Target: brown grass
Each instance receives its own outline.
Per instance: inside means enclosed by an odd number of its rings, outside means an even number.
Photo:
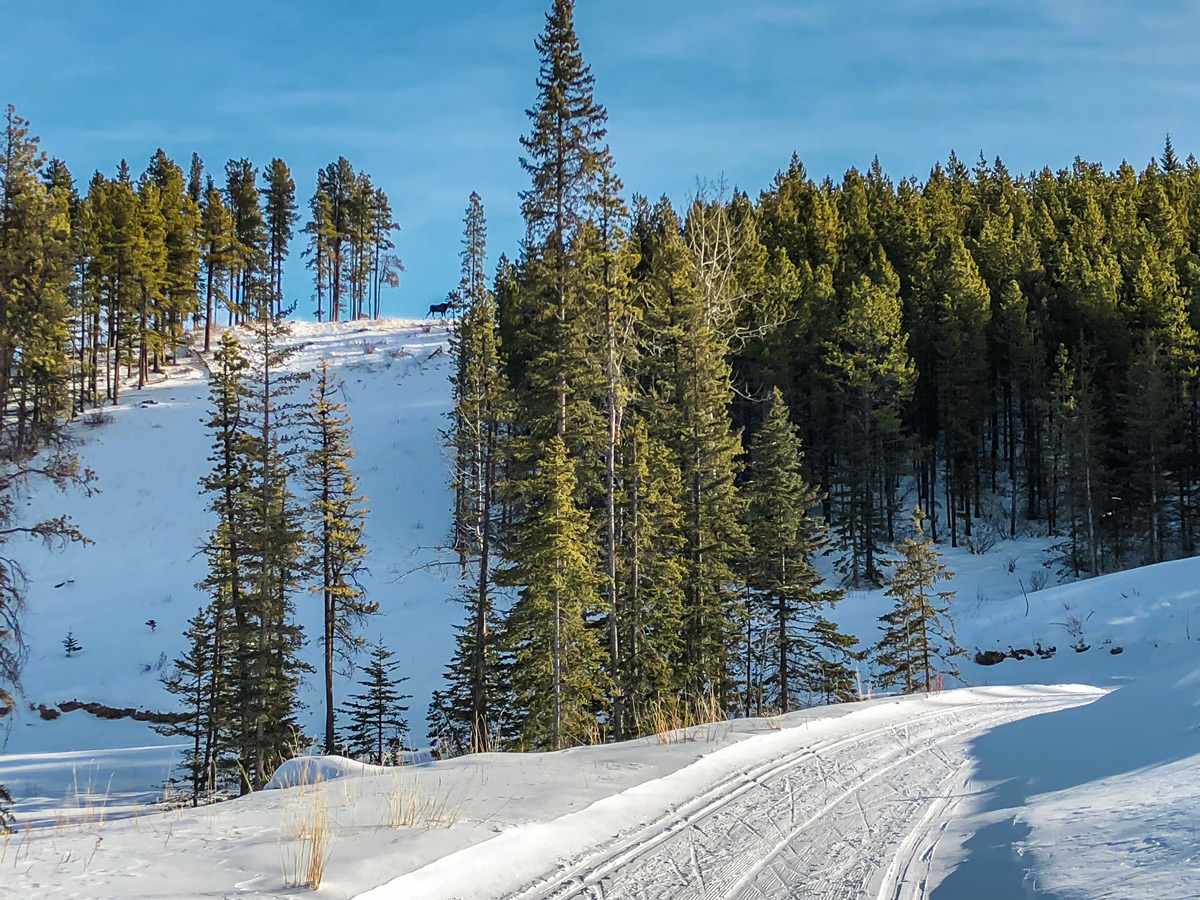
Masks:
[[[457,794],[449,787],[444,789],[440,779],[435,791],[430,795],[423,794],[419,782],[414,778],[408,778],[399,774],[392,774],[389,792],[386,797],[386,823],[389,828],[418,827],[434,828],[439,827],[451,828],[458,822],[461,816],[461,809],[465,796],[465,788]]]
[[[659,745],[666,745],[695,741],[701,739],[710,742],[717,737],[717,725],[726,720],[726,715],[715,695],[710,692],[697,698],[691,699],[669,698],[657,701],[651,707],[648,714],[648,720]]]
[[[306,887],[315,891],[320,887],[331,855],[334,836],[334,824],[329,813],[329,799],[318,780],[311,784],[302,784],[292,789],[294,793],[286,800],[279,837],[283,879],[287,887]]]

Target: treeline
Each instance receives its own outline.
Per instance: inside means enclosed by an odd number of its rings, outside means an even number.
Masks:
[[[716,704],[737,711],[781,710],[856,696],[861,678],[914,690],[953,672],[957,652],[935,540],[979,551],[1026,530],[1058,538],[1050,562],[1076,577],[1194,552],[1198,445],[1196,330],[1200,276],[1200,164],[1179,160],[1171,144],[1140,173],[1125,164],[1112,174],[1078,160],[1070,170],[1014,176],[998,161],[969,168],[953,156],[922,181],[891,182],[878,165],[817,184],[796,159],[762,194],[701,194],[679,214],[667,200],[623,202],[591,73],[581,56],[570,0],[556,0],[536,45],[542,62],[522,162],[531,179],[521,201],[527,230],[519,259],[502,258],[489,286],[482,202],[474,195],[468,208],[454,379],[455,546],[462,558],[467,619],[431,714],[431,738],[452,752],[512,747],[552,747],[645,734],[670,711]],[[888,584],[897,606],[863,646],[834,627],[829,611],[842,592],[821,582],[813,559],[833,553],[848,585]]]
[[[13,336],[0,351],[0,393],[7,399],[17,444],[35,450],[48,423],[119,398],[124,379],[135,377],[141,388],[185,343],[184,329],[203,330],[204,351],[212,348],[212,326],[222,319],[229,325],[242,324],[261,307],[280,318],[296,308],[284,295],[284,271],[299,220],[295,181],[285,161],[273,159],[261,172],[247,159],[230,160],[215,179],[195,153],[186,172],[160,149],[137,179],[123,160],[112,178],[96,172],[82,191],[62,160],[44,158],[24,121],[8,107],[4,145],[5,172],[14,189],[4,212],[6,246],[23,248],[23,300],[2,311]],[[402,266],[394,254],[395,224],[387,195],[342,157],[319,171],[305,232],[318,321],[379,317],[383,288],[396,287]]]
[[[6,111],[0,149],[0,549],[14,539],[34,538],[54,547],[87,539],[65,515],[41,521],[26,521],[19,513],[25,506],[16,493],[23,486],[43,478],[62,490],[72,486],[87,493],[93,474],[80,468],[63,426],[72,404],[67,386],[69,366],[65,358],[68,313],[74,279],[70,198],[61,185],[61,173],[48,162],[11,106]],[[27,578],[12,552],[0,552],[0,725],[16,709],[21,686],[21,672],[27,651],[22,629]],[[9,831],[8,792],[0,784],[0,834]]]
[[[757,201],[738,195],[726,206],[744,224],[743,244],[754,261],[743,278],[763,286],[741,309],[739,325],[751,338],[732,355],[739,391],[734,414],[750,429],[762,418],[755,400],[778,384],[792,407],[817,478],[829,491],[822,512],[837,530],[851,580],[879,580],[878,545],[893,540],[898,511],[914,498],[931,514],[932,536],[977,550],[1027,529],[1059,538],[1053,562],[1076,578],[1194,553],[1200,420],[1197,415],[1197,325],[1200,321],[1200,167],[1193,156],[1180,161],[1168,137],[1162,156],[1138,172],[1125,163],[1112,173],[1078,159],[1069,170],[1013,177],[999,160],[969,168],[953,156],[922,182],[891,183],[876,162],[865,175],[851,169],[839,184],[812,182],[796,160]]]

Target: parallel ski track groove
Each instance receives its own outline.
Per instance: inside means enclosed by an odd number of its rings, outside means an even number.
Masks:
[[[970,725],[975,731],[1009,720],[1014,709],[1049,710],[1069,705],[1069,697],[1003,701],[993,705],[979,704],[923,713],[901,722],[894,722],[851,735],[818,742],[775,759],[734,772],[665,815],[620,837],[590,854],[571,863],[549,877],[508,896],[505,900],[569,900],[580,897],[603,898],[607,895],[603,881],[685,831],[699,832],[704,822],[736,802],[747,793],[781,776],[786,780],[808,760],[817,760],[819,777],[829,786],[830,778],[821,766],[822,754],[868,742],[877,736],[894,732],[907,741],[912,727],[941,719],[962,723],[962,713],[995,708],[997,714]],[[731,890],[721,890],[718,883],[701,887],[704,898],[732,898],[751,886],[755,879],[806,830],[862,788],[908,760],[914,750],[910,744],[900,744],[894,760],[864,777],[860,777],[797,827],[794,790],[789,790],[793,805],[791,829],[777,828],[782,836],[768,854],[740,874]],[[922,746],[921,751],[933,750],[963,735],[956,731]],[[694,872],[699,875],[693,840],[689,861]],[[839,890],[837,894],[806,893],[806,896],[845,896]],[[953,769],[950,761],[940,754],[938,761]],[[900,874],[891,868],[885,883]]]

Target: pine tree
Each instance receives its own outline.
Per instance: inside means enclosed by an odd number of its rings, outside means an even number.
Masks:
[[[189,621],[185,637],[188,642],[186,650],[175,660],[173,669],[162,678],[168,692],[179,699],[183,713],[188,717],[181,723],[155,726],[157,733],[188,738],[192,743],[184,752],[181,766],[189,776],[192,806],[198,806],[202,795],[210,795],[216,786],[216,776],[210,755],[214,749],[212,739],[216,730],[214,685],[219,659],[216,624],[210,608],[201,608]]]
[[[318,172],[317,191],[313,203],[313,229],[310,233],[313,246],[313,259],[318,279],[325,276],[328,291],[329,321],[339,322],[348,290],[348,282],[352,266],[351,250],[349,246],[354,189],[358,177],[349,161],[344,156]]]
[[[304,230],[308,235],[309,242],[305,253],[309,258],[308,267],[314,272],[315,290],[317,303],[316,316],[318,322],[323,321],[327,292],[331,291],[333,278],[332,246],[337,234],[333,219],[334,213],[332,199],[325,185],[321,183],[319,174],[318,188],[310,201],[310,219]]]
[[[322,636],[325,713],[325,752],[333,752],[335,745],[334,669],[335,655],[348,660],[363,642],[356,630],[368,616],[379,612],[379,603],[368,602],[358,577],[363,571],[366,552],[363,535],[366,512],[349,464],[355,454],[350,444],[349,418],[345,404],[334,399],[345,387],[322,359],[304,418],[308,447],[302,476],[309,495],[308,511],[311,522],[311,555],[307,566],[317,577],[313,590],[321,595],[323,612]]]
[[[354,694],[342,704],[342,712],[351,720],[342,744],[349,756],[377,765],[396,764],[398,755],[403,748],[409,725],[404,715],[409,709],[403,702],[411,697],[400,692],[400,685],[409,679],[394,674],[399,664],[381,641],[372,646],[369,663],[363,668],[362,690]]]
[[[1159,164],[1164,172],[1170,175],[1179,171],[1183,167],[1175,153],[1172,140],[1169,132],[1165,138],[1164,149],[1163,153],[1159,160]]]
[[[151,161],[143,181],[155,185],[162,220],[161,283],[159,291],[159,302],[152,310],[154,321],[153,353],[148,362],[156,372],[168,351],[173,359],[183,340],[183,329],[186,319],[196,313],[198,302],[197,286],[202,256],[201,239],[201,214],[198,204],[192,197],[182,169],[159,150]]]
[[[958,546],[957,516],[961,510],[965,537],[972,537],[972,497],[979,498],[980,460],[978,451],[983,424],[987,413],[987,354],[985,338],[990,317],[990,295],[969,252],[956,235],[944,240],[945,246],[939,250],[934,289],[939,299],[937,304],[938,380],[939,418],[944,434],[945,485],[948,491],[948,515],[952,546]]]
[[[884,530],[885,502],[878,487],[895,447],[901,424],[900,412],[912,393],[914,374],[903,329],[898,280],[886,260],[880,260],[876,276],[860,275],[849,288],[849,309],[827,345],[826,363],[832,383],[840,450],[845,466],[838,479],[844,508],[837,524],[850,554],[845,566],[849,583],[875,582],[881,577],[877,557]]]
[[[506,556],[511,562],[503,573],[505,582],[519,589],[519,597],[505,621],[505,634],[513,659],[511,679],[517,713],[523,720],[522,738],[526,747],[554,749],[585,743],[596,726],[596,717],[609,687],[603,653],[596,629],[589,624],[598,607],[593,548],[587,540],[587,515],[575,505],[575,476],[561,437],[551,437],[540,465],[522,492],[529,505],[527,517]]]
[[[206,197],[206,186],[203,161],[198,153],[193,152],[190,163],[188,181],[188,196],[199,210],[203,207]]]
[[[281,159],[275,158],[264,174],[265,183],[261,189],[263,195],[267,238],[268,278],[268,306],[272,314],[278,318],[284,315],[282,282],[283,276],[283,264],[288,255],[288,248],[293,235],[293,227],[297,219],[296,186],[289,169]]]
[[[457,367],[452,380],[455,402],[449,443],[454,452],[455,520],[455,545],[463,562],[463,596],[469,621],[458,632],[455,655],[447,671],[450,686],[435,699],[437,732],[456,747],[484,753],[490,749],[496,733],[498,648],[493,596],[500,506],[500,482],[503,472],[503,446],[511,418],[510,400],[499,351],[494,297],[485,283],[486,227],[481,199],[473,192],[467,211],[459,298],[467,306],[450,340]]]
[[[1135,543],[1145,549],[1139,561],[1146,565],[1166,560],[1167,533],[1166,510],[1168,491],[1166,479],[1168,461],[1177,457],[1182,426],[1179,398],[1171,383],[1170,372],[1163,353],[1153,340],[1147,337],[1136,351],[1129,373],[1129,388],[1121,410],[1127,429],[1125,444],[1129,476],[1128,480],[1130,513],[1139,523],[1144,542],[1131,535]]]
[[[842,632],[834,622],[818,616],[812,627],[811,634],[815,653],[806,666],[805,679],[811,692],[822,699],[825,705],[862,699],[858,678],[857,665],[862,656],[862,651],[855,651],[858,642],[854,636]]]
[[[83,647],[76,639],[71,631],[68,631],[67,635],[62,642],[67,658],[71,658],[82,651]]]
[[[209,178],[207,183],[201,221],[201,229],[205,292],[205,314],[204,353],[210,352],[214,308],[216,300],[230,301],[221,292],[222,277],[229,267],[233,236],[233,221],[220,193]]]
[[[532,180],[531,188],[521,194],[523,214],[529,235],[538,240],[555,234],[564,248],[585,217],[588,203],[608,153],[603,148],[607,114],[594,98],[594,76],[583,60],[574,25],[574,0],[553,0],[544,30],[535,43],[541,62],[537,81],[538,101],[528,112],[533,131],[520,140],[528,156],[520,161]]]
[[[1067,526],[1067,540],[1056,546],[1061,561],[1078,579],[1085,571],[1094,576],[1101,571],[1101,544],[1098,523],[1102,516],[1106,474],[1103,462],[1106,452],[1100,406],[1090,365],[1073,361],[1067,347],[1059,347],[1049,398],[1044,403],[1050,435],[1052,480],[1050,489],[1053,503],[1050,520],[1052,534],[1061,534],[1064,521]],[[1085,360],[1088,356],[1086,348],[1079,356]]]
[[[268,235],[260,203],[256,170],[247,159],[230,160],[226,166],[226,198],[232,221],[231,241],[228,272],[230,276],[230,324],[236,324],[268,307],[264,297],[267,287],[264,277],[268,259],[267,255]]]
[[[137,323],[135,327],[137,339],[138,389],[142,389],[149,378],[152,358],[157,359],[162,349],[160,336],[154,326],[155,310],[160,310],[165,304],[166,280],[167,276],[166,219],[162,192],[154,181],[146,178],[139,185],[137,210],[138,234],[136,247],[135,268],[138,290]]]
[[[707,296],[697,283],[692,254],[684,243],[676,216],[665,199],[654,209],[649,222],[642,223],[640,289],[645,302],[641,374],[648,397],[646,413],[654,437],[668,447],[681,476],[678,501],[682,516],[683,564],[682,648],[678,662],[682,692],[692,701],[711,694],[723,701],[728,685],[728,653],[734,638],[731,629],[733,565],[744,547],[744,519],[735,483],[742,443],[729,418],[732,389],[727,340],[708,313]]]
[[[572,456],[591,443],[602,427],[590,402],[598,388],[598,374],[589,367],[589,345],[594,311],[583,297],[575,241],[589,214],[599,177],[609,158],[604,146],[606,111],[593,99],[594,78],[582,57],[574,27],[573,0],[554,0],[543,33],[535,43],[542,62],[537,81],[538,101],[528,112],[533,130],[520,140],[527,155],[520,161],[533,183],[521,196],[527,234],[520,307],[515,311],[521,323],[521,339],[506,350],[525,371],[514,382],[523,402],[522,418],[543,441],[551,432],[563,438]]]
[[[369,288],[373,295],[373,305],[371,315],[376,319],[380,318],[383,287],[395,288],[399,286],[399,274],[405,270],[401,259],[391,252],[396,248],[390,234],[400,228],[399,223],[394,221],[389,199],[383,190],[377,188],[372,196],[368,250],[370,254],[369,269],[370,281]]]
[[[249,333],[247,360],[247,427],[252,437],[250,461],[253,470],[250,492],[247,562],[250,589],[246,595],[252,643],[248,667],[255,680],[255,690],[245,698],[253,715],[253,731],[250,735],[251,765],[247,765],[255,790],[265,784],[274,765],[281,761],[294,743],[299,677],[310,668],[297,655],[304,641],[303,630],[295,620],[294,596],[305,576],[303,511],[290,488],[296,471],[288,448],[296,431],[297,406],[291,397],[302,376],[285,368],[296,348],[286,342],[291,329],[271,315],[268,296],[259,295],[259,303],[249,314],[246,329]]]
[[[248,754],[237,756],[244,749],[237,719],[247,719],[244,709],[252,690],[250,664],[250,618],[249,614],[251,523],[250,511],[253,470],[254,436],[248,431],[247,408],[250,398],[245,379],[247,364],[241,345],[232,332],[225,332],[212,358],[210,388],[211,415],[206,424],[213,436],[210,474],[201,481],[201,490],[210,496],[209,508],[217,520],[203,548],[208,560],[208,575],[200,585],[210,596],[209,607],[213,630],[213,656],[207,672],[207,689],[212,711],[206,726],[204,758],[209,766],[209,787],[248,761]],[[244,777],[238,779],[244,793],[252,787]]]
[[[765,620],[771,656],[764,661],[767,705],[784,713],[803,703],[802,695],[815,687],[810,677],[814,669],[822,671],[831,661],[820,657],[814,632],[820,613],[841,599],[841,591],[818,589],[823,580],[814,566],[814,558],[828,546],[824,523],[810,514],[820,503],[820,492],[806,480],[802,472],[803,458],[800,443],[781,392],[775,388],[770,399],[766,422],[751,442],[745,491],[748,511],[748,583],[754,608],[750,612]],[[821,639],[838,644],[827,620]],[[827,679],[835,677],[831,672],[822,672]]]
[[[46,161],[36,139],[29,136],[27,123],[9,106],[0,138],[0,433],[5,451],[23,457],[37,450],[58,432],[58,419],[69,411],[67,344],[70,288],[73,277],[74,254],[69,189],[48,186],[39,174]]]
[[[621,684],[627,715],[626,732],[629,737],[654,731],[653,712],[676,699],[684,687],[677,667],[682,654],[683,590],[683,521],[679,495],[680,471],[665,443],[653,437],[644,419],[640,414],[624,424],[618,477],[621,490],[617,512],[619,538],[618,557],[618,590],[626,605],[619,621],[621,654],[619,658]]]
[[[960,677],[953,659],[965,653],[955,642],[954,626],[948,609],[955,592],[936,589],[939,583],[954,578],[940,560],[940,554],[925,536],[923,511],[916,509],[913,518],[914,537],[907,538],[895,548],[901,559],[894,565],[885,595],[894,599],[894,609],[880,618],[884,633],[875,649],[881,684],[885,686],[900,684],[907,694],[921,689],[928,693],[935,688],[935,679],[941,676]]]
[[[612,740],[624,740],[627,701],[624,689],[620,618],[624,614],[619,582],[618,483],[618,459],[625,413],[632,387],[632,359],[636,346],[631,337],[635,316],[630,297],[629,254],[625,251],[626,237],[621,224],[629,214],[619,195],[622,186],[615,174],[606,148],[602,156],[599,184],[593,203],[598,215],[595,224],[585,232],[584,239],[590,246],[586,255],[591,264],[585,268],[585,285],[600,296],[589,301],[599,312],[603,377],[601,405],[606,419],[606,438],[604,444],[604,507],[603,548],[605,592],[607,596],[610,673],[614,690],[611,713]]]

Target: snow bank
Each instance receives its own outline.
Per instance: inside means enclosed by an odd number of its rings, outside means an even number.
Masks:
[[[381,775],[389,770],[385,767],[367,764],[341,756],[334,755],[297,757],[287,760],[277,768],[264,790],[274,790],[302,786],[318,785],[338,778],[373,776]]]
[[[1200,653],[1188,645],[1142,655],[1138,676],[1090,705],[1000,726],[973,742],[973,806],[968,817],[954,824],[953,836],[940,851],[944,859],[932,900],[987,900],[1016,895],[1052,896],[1058,900],[1088,900],[1100,896],[1118,896],[1126,900],[1196,897],[1200,815]]]

